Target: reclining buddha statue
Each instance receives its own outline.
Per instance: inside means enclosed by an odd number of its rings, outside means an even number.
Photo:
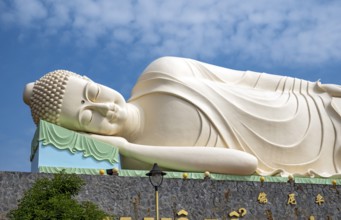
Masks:
[[[120,93],[103,85],[98,84],[86,77],[64,70],[50,72],[37,81],[26,85],[24,93],[24,102],[30,106],[34,123],[44,120],[74,131],[81,132],[118,148],[122,157],[122,167],[126,169],[148,169],[155,162],[165,169],[180,171],[209,171],[215,173],[248,175],[256,172],[261,175],[286,175],[329,176],[341,173],[341,87],[337,85],[312,82],[295,78],[248,71],[238,71],[208,64],[190,59],[174,57],[162,57],[151,63],[142,73],[132,91],[130,99],[126,102]]]

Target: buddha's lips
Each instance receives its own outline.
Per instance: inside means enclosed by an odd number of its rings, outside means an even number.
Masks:
[[[111,121],[111,123],[116,121],[117,117],[117,113],[114,111],[108,111],[107,115],[106,116],[109,121],[110,123]]]

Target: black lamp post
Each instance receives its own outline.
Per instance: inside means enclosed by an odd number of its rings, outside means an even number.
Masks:
[[[158,196],[158,187],[161,186],[161,185],[163,181],[163,176],[167,174],[161,170],[157,164],[158,163],[154,163],[152,170],[151,170],[145,175],[149,176],[150,183],[154,186],[155,190],[155,206],[156,216],[156,220],[159,220],[159,213]]]

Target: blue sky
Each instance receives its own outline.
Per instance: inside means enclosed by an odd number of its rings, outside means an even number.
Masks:
[[[2,122],[0,126],[0,171],[30,171],[30,147],[35,128],[29,109],[22,101],[22,94],[25,84],[36,80],[46,73],[56,69],[65,69],[85,75],[95,81],[116,89],[129,99],[131,89],[139,75],[150,62],[161,56],[178,56],[191,58],[234,69],[255,71],[296,77],[312,81],[320,80],[324,83],[341,84],[340,68],[341,64],[341,1],[298,1],[294,0],[276,1],[267,0],[247,1],[231,0],[227,1],[201,0],[164,0],[160,1],[116,0],[93,1],[89,0],[43,0],[0,0],[0,61],[1,83],[0,91],[3,96],[0,112],[2,116]]]

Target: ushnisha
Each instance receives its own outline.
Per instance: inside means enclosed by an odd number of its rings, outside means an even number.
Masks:
[[[122,156],[122,167],[128,169],[148,169],[155,161],[162,167],[170,170],[193,171],[247,175],[257,172],[262,175],[291,175],[327,176],[336,175],[341,172],[341,142],[340,138],[341,126],[340,114],[341,104],[341,90],[339,85],[328,85],[294,78],[247,71],[238,71],[212,65],[189,59],[173,57],[163,57],[151,63],[142,74],[133,89],[131,98],[127,102],[117,91],[96,83],[85,77],[66,71],[60,70],[49,73],[36,82],[27,85],[24,94],[24,101],[31,107],[33,119],[36,124],[42,119],[72,130],[87,133],[93,137],[118,147]]]

